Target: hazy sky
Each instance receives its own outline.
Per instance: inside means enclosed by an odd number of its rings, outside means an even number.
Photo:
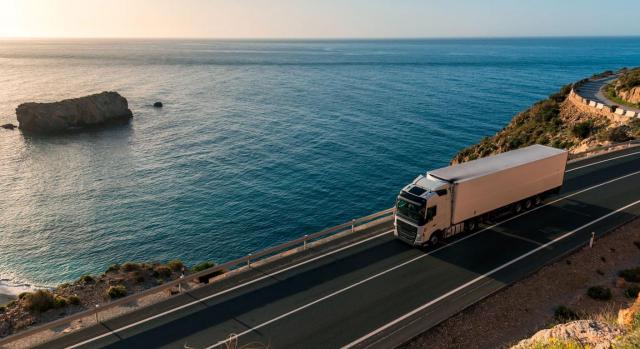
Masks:
[[[640,35],[640,0],[393,0],[98,0],[0,0],[0,37],[151,37],[280,38],[447,37],[618,35]]]

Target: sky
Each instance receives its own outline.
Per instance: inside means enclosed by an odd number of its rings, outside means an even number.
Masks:
[[[640,0],[384,0],[0,0],[0,37],[109,38],[407,38],[561,36],[601,36],[640,35]]]

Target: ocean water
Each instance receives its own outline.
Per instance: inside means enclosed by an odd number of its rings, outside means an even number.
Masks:
[[[135,116],[130,125],[59,136],[26,136],[17,131],[0,131],[0,294],[22,284],[48,286],[104,270],[109,264],[130,261],[164,261],[178,257],[190,264],[206,260],[221,262],[392,206],[399,189],[425,170],[445,165],[458,150],[500,130],[516,113],[565,84],[604,70],[640,65],[640,38],[558,38],[550,39],[511,39],[340,41],[268,41],[56,40],[0,41],[0,123],[15,122],[14,108],[26,101],[51,101],[109,90],[118,91],[126,97]],[[163,101],[164,109],[153,109],[152,102]]]

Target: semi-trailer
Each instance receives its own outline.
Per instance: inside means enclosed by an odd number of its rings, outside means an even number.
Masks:
[[[546,195],[558,192],[563,184],[568,151],[541,145],[533,145],[527,147],[430,171],[420,176],[401,190],[397,198],[394,213],[394,234],[399,239],[413,245],[436,245],[442,240],[462,232],[470,232],[476,230],[481,222],[494,220],[498,217],[507,214],[518,214],[540,204]]]

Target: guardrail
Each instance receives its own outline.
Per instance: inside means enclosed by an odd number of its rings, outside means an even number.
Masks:
[[[312,234],[308,234],[301,237],[245,256],[213,267],[166,283],[108,303],[95,308],[76,313],[17,333],[0,339],[0,346],[28,337],[42,331],[49,330],[62,327],[82,318],[96,318],[96,323],[100,323],[99,318],[100,314],[115,307],[133,304],[144,297],[166,291],[176,287],[180,289],[181,284],[186,284],[202,277],[208,276],[217,272],[232,270],[240,266],[248,266],[257,261],[284,252],[301,247],[305,250],[309,242],[316,241],[326,237],[345,232],[355,233],[357,227],[390,216],[395,209],[391,208],[338,225]],[[136,308],[138,310],[156,303]]]

